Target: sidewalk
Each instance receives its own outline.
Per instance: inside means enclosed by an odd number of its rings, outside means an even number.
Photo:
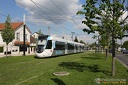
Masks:
[[[124,54],[116,54],[116,59],[126,67],[128,68],[128,56]]]
[[[7,56],[23,56],[23,54],[8,54]],[[5,56],[7,55],[1,54],[0,53],[0,58],[7,57]],[[28,55],[35,55],[35,53],[31,53],[29,54],[25,54]]]

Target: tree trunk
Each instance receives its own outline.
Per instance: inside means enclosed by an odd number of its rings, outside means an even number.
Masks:
[[[95,48],[95,54],[96,52],[96,46]]]
[[[108,58],[108,49],[105,49],[106,53],[106,61]]]
[[[115,57],[112,57],[112,76],[115,76]]]
[[[110,50],[109,47],[109,43],[107,42],[110,42],[109,37],[106,44],[107,45],[106,50],[106,61],[108,58],[108,50]],[[108,33],[108,35],[109,35],[109,34]]]
[[[100,49],[99,37],[98,35],[98,54]]]
[[[112,36],[112,76],[115,76],[115,26],[114,22],[115,18],[115,5],[114,7],[115,0],[113,0],[113,23]]]
[[[112,76],[116,75],[115,74],[115,43],[114,32],[112,34]]]
[[[95,54],[96,52],[96,41],[95,43]]]
[[[8,44],[6,44],[6,56],[8,59],[7,53],[8,55]]]

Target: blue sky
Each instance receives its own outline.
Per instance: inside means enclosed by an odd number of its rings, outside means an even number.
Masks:
[[[82,29],[86,26],[81,23],[82,19],[84,19],[84,16],[75,15],[77,11],[82,9],[82,4],[86,3],[85,2],[85,0],[49,0],[33,0],[33,2],[30,0],[1,0],[0,7],[0,23],[1,23],[5,22],[6,18],[4,15],[8,16],[7,15],[9,14],[12,20],[12,22],[23,21],[23,14],[26,14],[26,23],[29,28],[30,29],[32,33],[37,32],[41,29],[43,34],[48,34],[48,27],[50,27],[50,34],[54,36],[62,37],[63,34],[65,38],[71,40],[71,32],[75,32],[74,36],[77,36],[79,40],[82,40],[87,43],[91,43],[95,41],[92,37],[93,36],[92,34],[88,35],[88,34],[82,31]]]
[[[82,31],[83,27],[81,23],[80,19],[84,18],[77,15],[76,14],[77,11],[82,8],[82,4],[85,3],[85,0],[70,0],[70,2],[68,2],[65,0],[33,0],[37,5],[38,3],[39,8],[30,1],[32,0],[1,0],[0,7],[0,23],[1,23],[5,22],[6,18],[4,15],[8,16],[7,15],[9,14],[12,20],[12,22],[23,21],[23,15],[25,12],[26,16],[26,23],[29,28],[32,32],[33,33],[39,31],[41,29],[43,34],[48,34],[48,27],[52,28],[50,30],[51,35],[57,36],[61,37],[63,35],[69,39],[71,39],[71,32],[75,32],[74,36],[77,36],[79,40],[82,40],[84,41],[86,42],[86,38],[85,40],[82,39],[84,38],[82,37],[87,38],[88,36],[88,34]],[[45,10],[45,12],[48,16],[44,15],[42,11],[43,11]],[[90,42],[91,40],[92,42],[91,37],[93,37],[89,35]],[[45,9],[42,6],[46,7],[49,9]],[[40,7],[39,2],[42,5]],[[50,21],[51,18],[54,21]],[[32,13],[33,11],[34,13],[34,14]],[[21,4],[16,4],[19,3]],[[44,4],[46,3],[47,5]],[[52,9],[52,13],[51,11]],[[64,14],[63,12],[64,10]],[[57,14],[61,14],[59,15]],[[50,16],[50,20],[49,18]],[[84,37],[85,35],[86,37]],[[51,2],[52,1],[54,2]],[[50,15],[51,14],[53,15]],[[62,14],[62,17],[61,15]],[[34,22],[35,21],[37,22]]]

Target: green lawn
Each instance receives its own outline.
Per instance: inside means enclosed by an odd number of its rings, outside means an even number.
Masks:
[[[126,82],[128,85],[128,69],[126,68],[121,64],[117,61],[116,62],[116,74],[113,78],[111,75],[111,59],[110,55],[108,60],[105,60],[105,54],[96,54],[93,52],[86,52],[84,53],[69,55],[62,56],[51,58],[46,58],[40,59],[34,58],[34,56],[25,56],[14,57],[4,58],[0,58],[0,85],[126,85]],[[53,72],[58,72],[61,71],[65,71],[70,73],[69,75],[65,76],[55,76],[54,77]],[[120,81],[124,81],[123,83],[117,84],[117,82],[112,82],[116,84],[105,82],[102,81],[104,80],[115,81],[119,80]],[[94,80],[98,78],[102,79],[102,80],[101,84],[97,84]]]

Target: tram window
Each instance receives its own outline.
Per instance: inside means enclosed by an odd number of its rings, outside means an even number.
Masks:
[[[74,45],[69,43],[68,44],[68,50],[74,50]]]
[[[48,40],[47,44],[46,49],[51,49],[52,47],[52,40]]]
[[[81,46],[79,46],[79,47],[81,51]]]
[[[84,51],[84,47],[83,45],[83,49]]]
[[[75,49],[78,50],[78,46],[76,45],[75,44]]]
[[[60,42],[56,41],[55,46],[55,50],[65,50],[65,43],[64,42]]]

